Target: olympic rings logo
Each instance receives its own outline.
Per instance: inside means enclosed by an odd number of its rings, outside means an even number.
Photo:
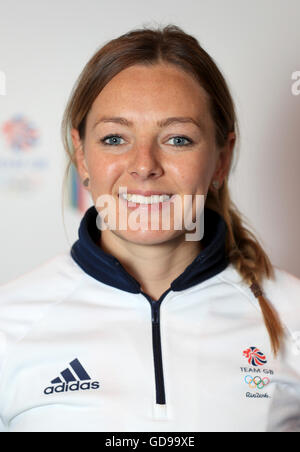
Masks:
[[[266,377],[262,379],[258,376],[257,376],[253,378],[249,375],[248,374],[245,378],[245,382],[249,385],[249,388],[254,389],[262,389],[270,383],[270,379],[267,377]]]

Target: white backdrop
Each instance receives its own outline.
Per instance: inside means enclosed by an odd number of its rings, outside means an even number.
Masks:
[[[63,111],[73,84],[86,63],[98,48],[106,42],[132,29],[147,25],[165,25],[172,22],[192,34],[216,61],[228,82],[236,104],[241,133],[240,156],[230,182],[233,198],[252,226],[274,264],[300,277],[300,241],[298,236],[300,220],[300,184],[299,180],[300,158],[300,94],[300,88],[292,90],[292,74],[300,70],[300,0],[186,0],[182,2],[171,0],[144,2],[137,0],[31,0],[16,2],[0,0],[0,73],[5,76],[6,96],[0,95],[0,124],[17,112],[23,112],[36,122],[41,135],[39,146],[35,152],[47,160],[47,168],[40,172],[41,181],[38,189],[29,193],[1,190],[0,195],[1,216],[0,227],[1,269],[0,283],[5,282],[31,269],[60,252],[68,250],[76,239],[81,215],[67,206],[65,210],[66,233],[63,224],[61,211],[62,183],[66,161],[60,137],[60,127]]]

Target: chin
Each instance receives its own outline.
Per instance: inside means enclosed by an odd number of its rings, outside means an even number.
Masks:
[[[182,231],[174,230],[176,231],[164,230],[144,230],[140,229],[136,231],[131,230],[117,230],[111,231],[124,240],[128,241],[132,243],[143,245],[155,245],[167,242],[175,239],[182,235],[186,231]]]

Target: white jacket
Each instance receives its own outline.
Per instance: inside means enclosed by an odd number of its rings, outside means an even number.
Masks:
[[[258,301],[224,254],[226,226],[222,218],[210,209],[205,210],[204,250],[156,302],[140,290],[140,284],[126,271],[115,257],[105,253],[96,243],[101,232],[95,227],[96,209],[92,206],[85,214],[79,229],[79,239],[69,252],[58,255],[31,271],[0,287],[0,430],[7,432],[93,432],[239,432],[300,431],[300,279],[275,266],[275,281],[265,280],[263,290],[280,314],[286,328],[286,346],[279,358],[274,359]]]

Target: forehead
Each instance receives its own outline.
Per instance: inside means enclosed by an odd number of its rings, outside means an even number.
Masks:
[[[95,100],[89,113],[91,120],[97,119],[100,113],[105,114],[123,116],[130,116],[134,121],[137,114],[136,120],[145,120],[158,119],[158,116],[175,115],[200,117],[204,120],[210,121],[208,105],[209,105],[208,95],[205,91],[193,76],[172,65],[161,64],[154,66],[147,66],[136,65],[125,69],[118,74],[104,87]]]

